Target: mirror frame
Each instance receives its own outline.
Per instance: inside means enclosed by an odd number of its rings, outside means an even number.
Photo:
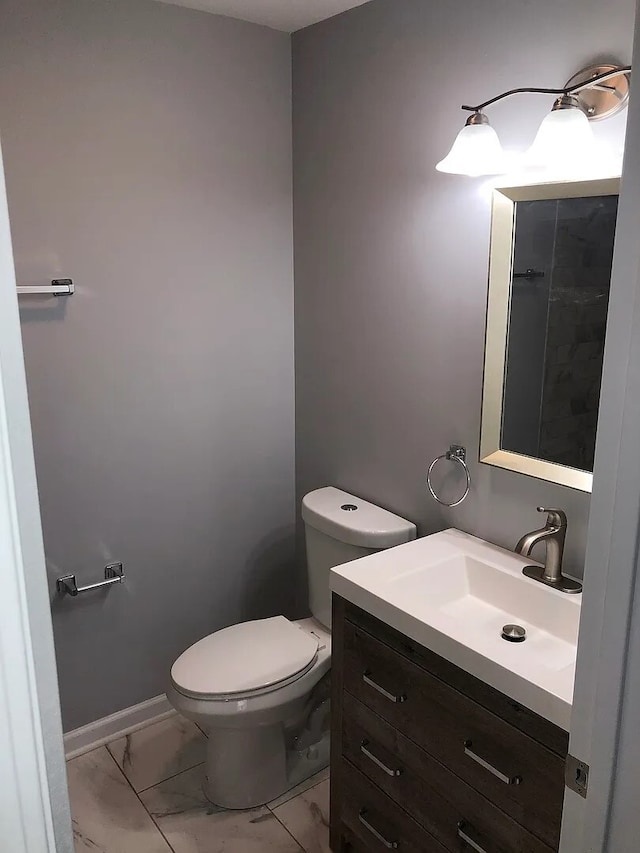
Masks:
[[[515,186],[497,186],[492,194],[491,231],[489,261],[489,281],[487,307],[479,462],[586,492],[592,492],[593,473],[501,449],[501,434],[503,410],[504,385],[506,370],[515,233],[516,202],[525,201],[612,195],[619,195],[620,179],[616,177],[583,181],[534,183]]]

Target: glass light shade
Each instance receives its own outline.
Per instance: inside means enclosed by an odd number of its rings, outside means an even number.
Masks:
[[[564,109],[555,109],[543,119],[533,143],[524,156],[524,165],[535,167],[546,167],[558,165],[577,167],[596,155],[596,141],[587,117],[579,107]]]
[[[475,177],[479,176],[501,174],[507,170],[505,155],[496,132],[487,122],[480,124],[467,124],[458,134],[448,155],[435,166],[438,171]]]

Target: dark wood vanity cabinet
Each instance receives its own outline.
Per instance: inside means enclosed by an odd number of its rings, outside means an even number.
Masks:
[[[371,853],[392,849],[421,853],[547,853],[558,849],[564,788],[564,771],[569,734],[334,594],[332,641],[331,849],[336,853]]]

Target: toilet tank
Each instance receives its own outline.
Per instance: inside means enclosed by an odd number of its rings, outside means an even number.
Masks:
[[[333,487],[324,487],[308,493],[302,500],[302,516],[305,526],[305,533],[310,610],[315,618],[326,627],[331,627],[331,594],[329,586],[330,571],[333,567],[387,548],[408,542],[416,538],[416,525],[382,508]]]

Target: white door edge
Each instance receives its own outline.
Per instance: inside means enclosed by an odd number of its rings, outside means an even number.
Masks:
[[[640,430],[640,250],[637,225],[640,214],[640,90],[633,86],[629,107],[624,168],[622,176],[611,287],[592,497],[590,508],[582,610],[569,753],[590,766],[588,798],[566,790],[560,853],[602,853],[606,850],[618,755],[622,696],[626,679],[628,641],[634,623],[640,625],[640,602],[632,603],[638,560],[637,548],[640,532],[640,454],[637,447]],[[640,75],[640,19],[637,15],[633,63],[634,75]]]
[[[16,853],[72,853],[73,848],[62,740],[57,680],[40,519],[17,304],[16,285],[2,159],[0,151],[0,635],[0,807],[1,847]]]

